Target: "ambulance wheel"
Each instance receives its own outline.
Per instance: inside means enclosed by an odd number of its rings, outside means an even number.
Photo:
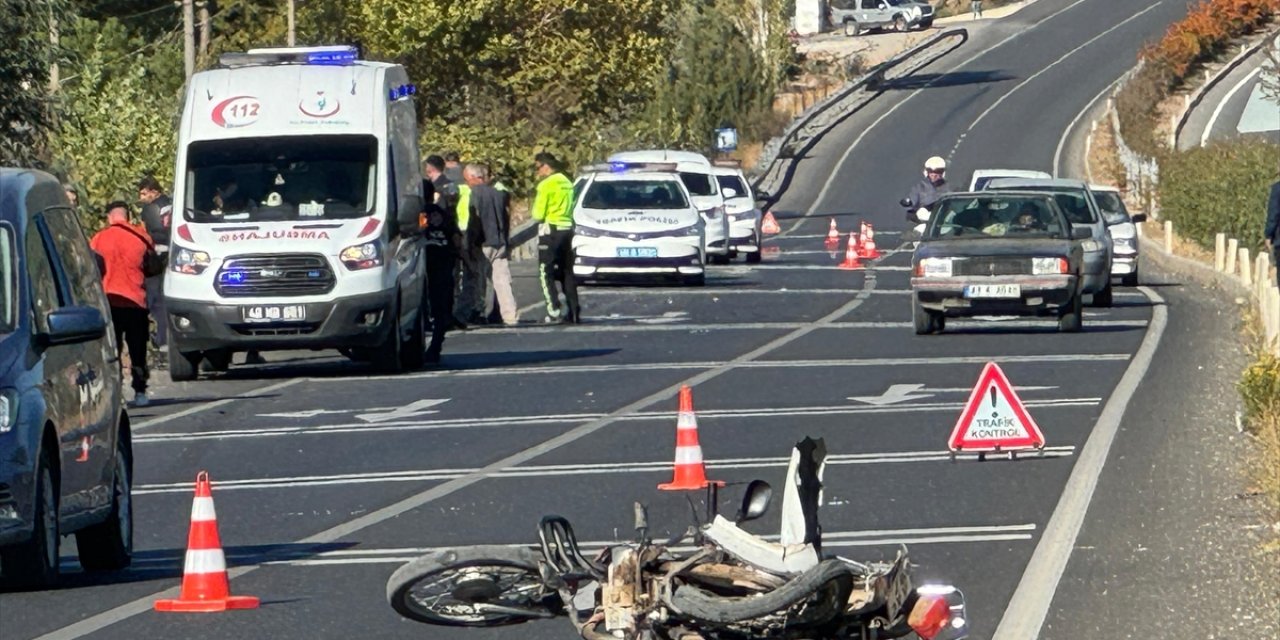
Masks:
[[[705,286],[705,273],[684,277],[682,281],[684,285],[698,287]]]
[[[746,263],[751,264],[759,264],[762,260],[762,252],[758,249],[751,252],[745,252],[745,259]]]
[[[181,352],[178,341],[171,330],[169,340],[168,361],[169,375],[171,380],[175,382],[193,381],[198,378],[200,362],[204,359],[200,352]]]
[[[215,372],[225,372],[229,370],[232,358],[232,353],[228,350],[222,348],[217,350],[211,350],[204,353],[204,358],[208,363],[208,370]]]

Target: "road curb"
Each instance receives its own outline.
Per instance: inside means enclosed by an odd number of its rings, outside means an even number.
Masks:
[[[1190,114],[1196,110],[1207,95],[1209,91],[1216,87],[1224,78],[1273,40],[1280,36],[1280,26],[1270,32],[1256,43],[1245,48],[1197,89],[1192,94],[1187,101],[1180,115],[1172,135],[1173,149],[1178,150],[1183,129],[1190,118]]]

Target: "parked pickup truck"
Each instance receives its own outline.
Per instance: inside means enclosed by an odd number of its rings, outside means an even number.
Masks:
[[[913,28],[927,29],[931,27],[935,18],[933,6],[927,2],[912,0],[830,0],[829,21],[833,28],[843,27],[846,35],[856,36],[870,29],[882,29],[891,28],[900,32],[905,32]]]

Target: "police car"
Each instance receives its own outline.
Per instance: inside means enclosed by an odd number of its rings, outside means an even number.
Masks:
[[[730,225],[726,212],[726,202],[713,172],[712,164],[704,155],[695,152],[672,150],[641,150],[615,153],[608,157],[608,163],[628,163],[632,164],[653,163],[675,163],[675,170],[690,196],[693,204],[705,222],[706,229],[704,251],[711,262],[726,263],[730,257],[729,236]]]
[[[676,163],[616,163],[585,167],[580,173],[574,211],[574,274],[579,281],[615,279],[677,279],[686,284],[701,285],[705,282],[704,221],[677,171]]]
[[[748,263],[758,263],[761,259],[762,233],[762,214],[756,203],[756,198],[737,161],[731,160],[718,160],[713,163],[713,173],[726,203],[725,207],[729,225],[729,247],[732,255],[743,254]]]

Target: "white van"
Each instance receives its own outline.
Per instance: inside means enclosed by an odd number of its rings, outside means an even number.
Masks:
[[[383,371],[420,367],[423,358],[425,272],[418,221],[423,205],[413,88],[402,66],[359,60],[353,47],[257,49],[222,56],[218,68],[196,74],[189,81],[179,130],[169,264],[165,279],[165,303],[170,326],[169,365],[173,380],[195,380],[202,359],[214,370],[226,369],[233,353],[246,350],[338,349],[354,359],[368,360]]]
[[[694,152],[671,150],[641,150],[616,153],[607,158],[610,163],[631,163],[640,164],[675,163],[677,171],[705,223],[705,253],[709,262],[727,263],[730,255],[729,237],[730,225],[726,209],[726,203],[713,172],[711,161],[701,154]]]

